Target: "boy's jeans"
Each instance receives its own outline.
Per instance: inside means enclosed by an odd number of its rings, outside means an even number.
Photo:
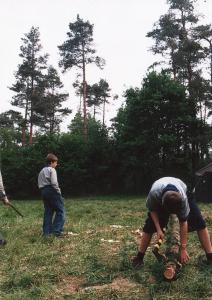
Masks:
[[[47,186],[43,188],[42,188],[41,192],[44,204],[44,209],[43,230],[43,234],[46,235],[53,234],[57,236],[58,236],[62,233],[64,224],[65,222],[65,217],[64,202],[62,196],[51,186]]]

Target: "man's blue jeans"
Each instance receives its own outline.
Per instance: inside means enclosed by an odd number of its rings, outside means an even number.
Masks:
[[[65,218],[64,201],[61,195],[51,186],[47,186],[43,188],[42,187],[41,192],[44,204],[44,209],[43,230],[43,235],[47,235],[52,234],[58,236],[62,233],[64,224],[65,222]]]

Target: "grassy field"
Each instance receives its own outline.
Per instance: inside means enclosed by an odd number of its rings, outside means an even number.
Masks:
[[[188,250],[191,258],[188,265],[183,268],[178,279],[170,283],[163,280],[162,275],[162,267],[155,259],[149,249],[145,258],[145,266],[141,271],[132,270],[130,259],[137,251],[137,242],[138,238],[135,231],[142,226],[146,213],[145,200],[138,198],[119,198],[105,197],[103,198],[92,198],[70,199],[66,200],[66,218],[65,231],[70,232],[65,238],[52,238],[44,239],[41,234],[43,210],[42,201],[14,201],[13,204],[25,215],[23,219],[15,214],[13,210],[2,205],[0,209],[0,229],[8,243],[4,248],[0,248],[0,298],[5,300],[62,299],[112,299],[169,300],[202,299],[207,300],[212,299],[212,267],[205,267],[199,263],[199,258],[203,253],[195,233],[190,234]],[[206,218],[208,227],[212,233],[212,205],[201,205],[202,211]]]

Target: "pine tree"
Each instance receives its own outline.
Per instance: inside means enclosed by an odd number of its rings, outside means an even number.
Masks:
[[[111,88],[110,90],[109,85],[106,80],[102,79],[101,78],[99,82],[92,85],[88,88],[87,102],[89,107],[93,107],[94,111],[94,118],[95,120],[96,112],[96,108],[101,106],[102,104],[102,114],[103,118],[102,121],[103,127],[105,124],[105,108],[109,101],[108,99],[112,96],[110,94]],[[118,96],[114,96],[114,99],[118,98],[116,97]]]
[[[200,156],[208,155],[208,151],[201,153],[202,149],[207,149],[206,145],[202,147],[202,139],[200,139],[200,129],[201,127],[201,134],[205,134],[202,131],[204,125],[204,121],[200,127],[199,117],[199,116],[203,110],[203,106],[208,106],[208,84],[204,77],[204,73],[202,72],[203,66],[202,64],[207,55],[199,37],[194,34],[200,20],[198,15],[195,12],[194,5],[196,1],[188,0],[168,0],[169,5],[169,9],[168,13],[160,17],[159,21],[155,25],[153,30],[147,34],[147,36],[153,38],[155,42],[152,48],[153,52],[162,55],[166,60],[169,72],[173,74],[173,78],[185,86],[187,93],[186,101],[188,102],[190,109],[190,117],[189,126],[190,130],[185,149],[189,149],[190,156],[192,161],[192,170],[194,175]],[[205,130],[207,131],[207,126],[205,126]]]
[[[44,91],[44,77],[43,70],[45,70],[48,56],[47,54],[39,55],[42,47],[40,43],[40,34],[38,28],[32,27],[29,33],[25,34],[25,37],[21,39],[23,43],[20,49],[20,53],[19,55],[22,59],[22,63],[18,65],[18,69],[15,74],[16,82],[9,88],[16,93],[11,104],[20,108],[24,108],[24,120],[22,126],[22,145],[26,145],[26,131],[29,124],[29,144],[32,144],[33,126],[37,124],[36,110],[38,106],[39,100],[43,95]]]
[[[39,122],[41,127],[44,131],[48,131],[51,134],[59,132],[59,125],[63,120],[63,118],[71,113],[70,109],[62,107],[63,102],[66,101],[69,95],[68,93],[62,93],[59,91],[63,88],[63,84],[61,81],[57,71],[53,66],[49,66],[47,74],[45,77],[45,91],[43,96],[40,100],[37,111],[39,113],[39,117],[40,121]]]
[[[99,57],[95,55],[96,50],[94,49],[92,44],[93,40],[93,25],[88,21],[84,22],[77,14],[77,21],[69,24],[69,30],[70,30],[67,34],[68,38],[62,45],[58,46],[60,53],[62,59],[61,59],[58,66],[62,67],[64,72],[75,67],[79,68],[82,72],[83,94],[83,110],[84,136],[87,140],[87,112],[86,103],[87,93],[86,86],[87,88],[86,77],[86,66],[89,64],[94,63],[100,68],[104,65],[104,61]]]

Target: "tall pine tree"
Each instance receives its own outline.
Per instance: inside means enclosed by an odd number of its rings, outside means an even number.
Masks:
[[[22,40],[23,43],[20,49],[20,53],[19,55],[22,59],[22,63],[18,65],[18,69],[15,74],[16,81],[10,89],[16,93],[11,104],[20,108],[24,108],[24,120],[22,124],[22,145],[26,145],[26,131],[29,124],[29,144],[32,144],[33,130],[33,126],[38,124],[39,120],[36,115],[36,111],[39,103],[39,99],[43,96],[45,85],[43,70],[45,70],[48,56],[47,54],[42,55],[40,54],[42,47],[40,43],[40,34],[38,28],[32,27]]]
[[[68,38],[62,45],[58,46],[60,52],[61,58],[60,63],[59,61],[59,66],[62,67],[64,72],[74,67],[78,68],[82,71],[83,95],[83,124],[85,141],[87,138],[87,116],[86,99],[87,95],[86,86],[86,66],[89,64],[94,63],[101,68],[104,64],[104,60],[99,57],[95,55],[96,50],[93,47],[93,25],[88,21],[83,21],[77,14],[77,20],[74,22],[69,24],[69,30],[70,30],[67,34]]]
[[[172,74],[174,79],[185,86],[187,93],[186,101],[188,102],[190,109],[190,122],[189,124],[190,132],[188,132],[187,147],[184,148],[190,153],[193,175],[197,167],[200,158],[208,155],[207,146],[207,140],[199,138],[204,132],[204,122],[202,122],[200,126],[199,116],[203,109],[203,106],[208,106],[208,83],[205,79],[202,71],[203,67],[203,62],[207,55],[205,50],[198,37],[194,33],[200,20],[194,9],[194,5],[196,1],[190,0],[168,0],[169,8],[168,13],[160,17],[159,21],[155,25],[152,31],[147,34],[147,36],[153,38],[155,42],[152,48],[154,53],[160,54],[167,60],[167,68]],[[205,134],[207,131],[207,126],[205,126]],[[202,146],[203,140],[206,144]]]

